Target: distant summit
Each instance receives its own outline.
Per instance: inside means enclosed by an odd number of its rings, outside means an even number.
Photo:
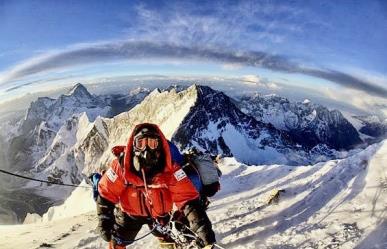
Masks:
[[[83,97],[92,98],[92,96],[84,85],[80,83],[76,83],[69,91],[66,95],[69,96]]]
[[[10,140],[10,162],[14,165],[16,169],[27,169],[32,167],[44,154],[51,144],[57,133],[63,125],[66,125],[68,120],[75,116],[85,113],[88,118],[92,121],[99,116],[107,117],[111,111],[110,105],[102,101],[97,97],[92,96],[82,84],[78,83],[68,92],[61,95],[56,99],[44,97],[40,97],[31,103],[23,120],[21,121],[18,135]]]
[[[57,131],[64,122],[73,115],[79,113],[86,112],[89,118],[93,120],[99,115],[106,116],[110,108],[109,106],[98,98],[91,95],[83,84],[77,83],[65,94],[60,95],[57,99],[47,98],[39,98],[31,104],[27,111],[25,119],[23,123],[23,129],[25,132],[40,124],[40,122],[45,121],[50,129]]]

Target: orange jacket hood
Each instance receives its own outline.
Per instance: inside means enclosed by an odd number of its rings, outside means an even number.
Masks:
[[[133,143],[135,134],[143,128],[147,127],[151,127],[156,130],[161,140],[162,144],[162,148],[164,155],[164,167],[163,172],[173,171],[173,167],[171,155],[169,145],[167,140],[164,135],[160,129],[156,124],[148,123],[144,123],[136,125],[129,138],[125,151],[124,164],[123,162],[124,170],[124,175],[127,181],[129,181],[137,185],[143,185],[143,180],[139,176],[133,173],[132,156],[133,158]]]

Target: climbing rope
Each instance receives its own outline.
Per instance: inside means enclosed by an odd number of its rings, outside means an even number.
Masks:
[[[21,175],[17,174],[4,170],[0,169],[0,173],[1,173],[13,176],[20,178],[21,178],[33,181],[45,183],[56,185],[71,187],[77,187],[90,189],[93,187],[86,186],[82,186],[71,184],[60,183],[44,180],[42,180],[34,178]]]

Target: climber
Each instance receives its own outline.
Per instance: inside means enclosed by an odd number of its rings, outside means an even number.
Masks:
[[[121,249],[132,243],[140,229],[145,224],[152,228],[153,223],[166,224],[169,220],[174,205],[185,217],[191,230],[199,237],[205,249],[213,248],[215,243],[215,235],[212,229],[212,225],[200,200],[200,196],[194,185],[178,163],[172,159],[169,144],[158,126],[150,123],[145,123],[136,126],[131,135],[126,146],[115,147],[116,153],[121,155],[111,163],[110,167],[102,176],[98,184],[98,195],[96,195],[97,211],[99,220],[98,229],[102,238],[109,243],[109,249]],[[160,240],[160,248],[175,248],[174,241],[154,230],[153,234]]]

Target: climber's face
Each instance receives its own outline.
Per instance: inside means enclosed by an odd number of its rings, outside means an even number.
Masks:
[[[147,128],[143,128],[135,135],[133,145],[134,155],[133,160],[133,164],[136,171],[140,171],[143,169],[148,175],[152,175],[155,173],[159,172],[163,162],[162,163],[160,159],[161,151],[161,141],[157,132],[151,130]]]

